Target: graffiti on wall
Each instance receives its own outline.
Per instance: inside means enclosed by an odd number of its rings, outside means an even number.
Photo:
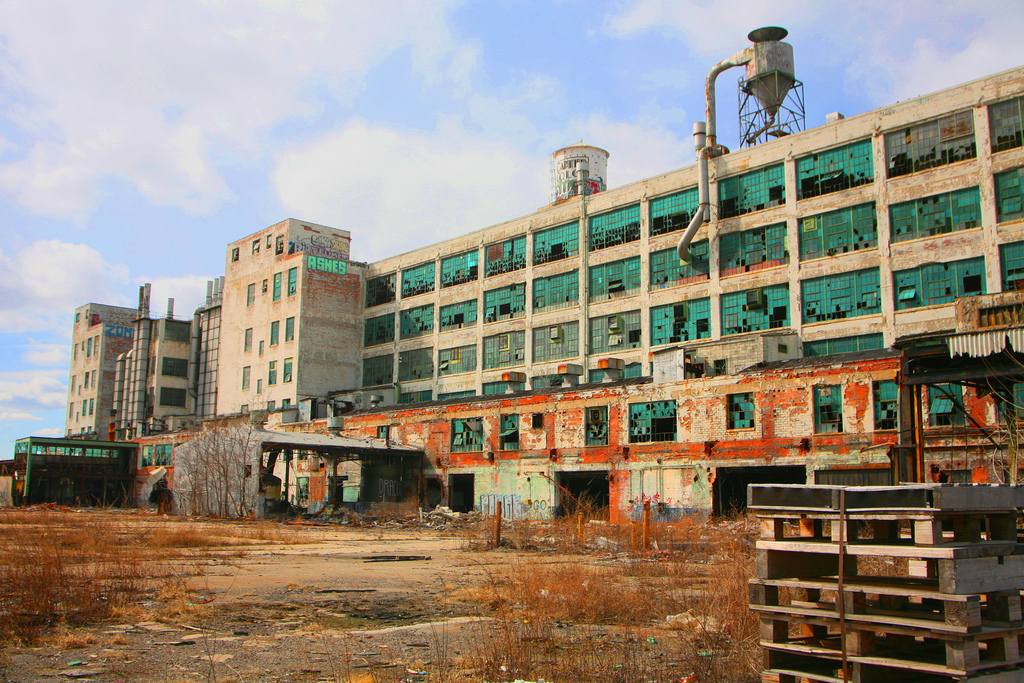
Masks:
[[[343,261],[349,259],[349,247],[347,241],[330,235],[312,235],[297,241],[289,241],[289,253],[304,252],[327,258]]]
[[[130,339],[133,337],[134,331],[132,327],[123,325],[118,325],[107,323],[104,327],[104,335],[110,337],[126,338]]]
[[[347,272],[347,262],[340,260],[310,254],[306,257],[308,269],[322,271],[339,275],[345,275]]]
[[[523,500],[521,496],[513,494],[504,495],[496,494],[482,494],[479,498],[479,509],[486,516],[496,515],[498,502],[502,502],[502,514],[503,518],[515,520],[529,520],[534,521],[551,519],[553,510],[546,500]]]

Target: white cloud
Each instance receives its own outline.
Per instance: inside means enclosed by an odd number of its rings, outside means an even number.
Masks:
[[[68,391],[63,380],[67,374],[67,369],[62,370],[45,370],[0,372],[0,412],[12,415],[16,414],[33,415],[37,412],[64,408]],[[11,417],[7,419],[29,419]]]
[[[25,362],[35,365],[47,367],[48,366],[67,366],[69,363],[69,349],[67,344],[62,344],[42,343],[34,339],[29,339],[24,356]]]
[[[455,46],[446,24],[450,2],[389,1],[379,3],[316,1],[295,4],[287,2],[119,0],[97,3],[69,3],[58,0],[13,0],[0,4],[0,77],[11,96],[0,113],[19,135],[6,137],[0,147],[5,153],[0,169],[0,187],[33,212],[82,218],[101,200],[101,181],[112,176],[132,185],[151,202],[204,214],[232,197],[217,167],[218,156],[236,153],[262,155],[271,127],[285,120],[315,116],[327,98],[348,100],[360,92],[366,72],[403,47],[410,46],[414,69],[432,82],[466,71],[473,58],[461,50],[451,70],[444,67]]]
[[[121,303],[120,287],[127,282],[128,270],[125,266],[108,263],[97,250],[87,245],[51,239],[32,242],[12,253],[0,252],[0,331],[17,332],[50,329],[70,329],[71,323],[70,315],[74,308],[89,301],[112,304]]]
[[[41,421],[42,418],[25,412],[11,411],[0,411],[0,421]]]
[[[283,204],[297,216],[353,231],[360,236],[354,257],[370,261],[472,231],[531,211],[548,200],[547,169],[543,157],[533,158],[518,151],[510,143],[471,134],[450,121],[431,133],[408,132],[353,119],[342,128],[277,155],[272,180]]]
[[[34,430],[34,436],[53,437],[57,437],[64,436],[65,430],[59,427],[54,427],[50,428],[45,428]]]

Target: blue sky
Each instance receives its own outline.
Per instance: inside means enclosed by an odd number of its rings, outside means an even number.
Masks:
[[[852,115],[1024,64],[1024,6],[1017,2],[919,1],[846,3],[655,0],[619,1],[358,2],[197,0],[2,0],[0,15],[0,452],[21,436],[61,434],[63,430],[72,309],[86,302],[133,306],[139,283],[153,282],[156,311],[173,295],[179,315],[188,315],[201,300],[206,280],[223,273],[226,243],[290,216],[351,230],[354,260],[373,260],[528,213],[549,202],[548,154],[581,139],[610,151],[609,184],[613,187],[692,163],[691,123],[703,119],[703,80],[710,66],[748,45],[746,32],[763,25],[786,26],[805,93],[808,128],[822,124],[828,111]],[[736,148],[736,69],[719,78],[721,142]]]

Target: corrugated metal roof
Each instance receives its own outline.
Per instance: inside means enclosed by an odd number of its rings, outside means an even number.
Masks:
[[[979,358],[997,354],[1006,350],[1020,352],[1024,351],[1024,327],[1013,327],[987,331],[952,335],[947,340],[948,348],[951,356],[964,355],[974,358]]]
[[[264,444],[271,444],[299,448],[350,450],[362,449],[375,450],[399,450],[419,453],[420,449],[393,442],[388,443],[381,439],[371,439],[298,432],[280,432],[265,430],[258,430],[253,433],[253,438]]]

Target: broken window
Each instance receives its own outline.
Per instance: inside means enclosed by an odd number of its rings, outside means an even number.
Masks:
[[[585,407],[585,420],[586,446],[603,446],[608,445],[608,410],[607,406]]]
[[[443,258],[441,262],[441,288],[451,287],[478,279],[478,262],[479,254],[477,248],[469,251]]]
[[[972,110],[967,110],[885,134],[885,145],[888,162],[888,177],[891,178],[976,157],[976,150]]]
[[[993,152],[997,152],[1020,147],[1022,146],[1022,110],[1024,110],[1024,97],[1021,97],[990,105],[988,108],[990,124],[990,132],[991,148]]]
[[[389,313],[364,320],[364,346],[368,347],[394,341],[395,335],[395,313]]]
[[[803,323],[820,322],[881,313],[880,274],[878,267],[852,272],[815,278],[802,281]]]
[[[485,277],[491,276],[523,269],[526,265],[525,251],[526,245],[526,236],[521,236],[486,246]]]
[[[435,263],[432,261],[402,271],[401,295],[403,299],[409,297],[433,291],[435,287]]]
[[[922,198],[889,206],[892,241],[898,242],[952,232],[981,226],[979,187],[973,187],[960,190]]]
[[[719,216],[723,219],[785,204],[785,181],[783,163],[774,165],[718,181],[719,209]]]
[[[589,252],[617,245],[640,240],[640,205],[636,204],[591,217],[589,221]]]
[[[896,430],[898,423],[898,386],[894,380],[873,381],[874,430]]]
[[[181,377],[188,377],[188,359],[178,358],[162,357],[162,370],[161,374],[166,376]]]
[[[367,308],[395,301],[395,293],[396,273],[376,277],[368,279],[366,283],[366,299],[365,306]]]
[[[819,356],[879,349],[884,348],[884,339],[881,333],[807,341],[803,343],[803,356]]]
[[[500,422],[499,445],[501,450],[518,450],[519,446],[519,427],[520,417],[517,413],[513,415],[504,415],[500,416]]]
[[[897,311],[907,309],[953,302],[957,298],[985,294],[985,266],[983,257],[945,263],[935,263],[893,273]]]
[[[822,385],[813,387],[815,434],[838,433],[843,432],[841,386],[837,385]]]
[[[699,207],[699,199],[698,190],[696,187],[667,196],[652,199],[649,206],[651,219],[650,235],[655,236],[686,229]]]
[[[432,391],[428,389],[426,390],[406,392],[401,392],[398,399],[398,403],[404,404],[420,402],[424,402],[432,400]]]
[[[426,305],[400,311],[400,339],[406,339],[413,338],[432,333],[434,325],[434,307],[432,303]]]
[[[959,385],[951,384],[928,385],[928,405],[929,425],[934,427],[939,426],[963,426],[965,422],[963,403],[962,389]]]
[[[855,187],[873,182],[872,139],[866,139],[840,147],[815,153],[796,159],[798,199],[805,199]]]
[[[1024,288],[1024,282],[1018,282],[1024,278],[1024,242],[1013,243],[1000,245],[1000,254],[1002,281],[1002,287],[1004,291],[1008,290]]]
[[[640,443],[676,441],[676,405],[674,400],[629,404],[629,443]]]
[[[731,430],[740,429],[752,429],[755,427],[754,400],[754,396],[752,392],[739,393],[727,395],[727,428]]]
[[[507,332],[483,338],[484,370],[509,367],[525,364],[525,330]]]
[[[1024,218],[1024,202],[1022,202],[1021,182],[1024,175],[1024,169],[1014,169],[1001,173],[995,174],[995,193],[997,217],[997,222],[1002,222]]]
[[[365,387],[389,384],[393,382],[393,354],[388,354],[375,357],[367,358],[363,359],[363,386]]]
[[[687,262],[680,261],[676,247],[650,253],[650,289],[655,290],[700,281],[707,280],[709,276],[708,250],[710,245],[707,239],[690,244],[691,261]]]
[[[451,452],[471,452],[483,450],[482,418],[451,419]]]
[[[294,296],[297,292],[297,267],[293,267],[288,270],[287,277],[287,296]]]
[[[564,225],[535,232],[533,239],[533,264],[538,265],[563,259],[578,255],[579,251],[579,225],[578,220]]]
[[[728,335],[786,327],[790,325],[789,316],[789,283],[725,294],[721,298],[722,335]]]
[[[280,255],[284,253],[285,249],[285,243],[284,236],[280,235],[276,237],[275,251],[275,255]]]
[[[871,202],[800,219],[800,257],[801,261],[829,256],[829,257],[878,246],[877,222],[875,204]]]
[[[439,310],[439,315],[440,331],[445,331],[459,329],[470,326],[475,326],[477,319],[477,299],[441,306]]]
[[[234,247],[231,252],[231,262],[235,262],[239,261],[240,255],[240,251],[238,247]]]
[[[517,283],[506,287],[485,291],[483,298],[483,303],[485,314],[484,319],[485,323],[525,316],[525,283]]]
[[[283,363],[282,382],[284,383],[288,383],[292,381],[293,367],[293,359],[289,357],[284,359]]]
[[[748,230],[722,235],[719,242],[720,260],[720,276],[724,277],[754,270],[782,265],[789,262],[787,231],[787,223],[777,223]]]
[[[503,381],[493,381],[491,382],[484,382],[482,385],[482,394],[485,395],[505,394],[508,388],[508,383]]]
[[[624,259],[590,267],[589,280],[590,302],[597,302],[621,297],[639,293],[641,286],[641,264],[639,255]]]
[[[285,321],[285,334],[284,341],[287,342],[294,340],[295,321],[295,317],[288,317]]]
[[[723,376],[728,374],[728,359],[722,358],[724,359],[715,359],[713,362],[713,367],[714,377]]]
[[[438,375],[442,376],[472,372],[476,370],[477,362],[477,348],[475,344],[459,347],[440,350],[438,358]]]
[[[471,390],[465,390],[463,391],[458,391],[442,393],[438,393],[438,400],[465,398],[475,396],[475,392]]]
[[[260,243],[261,245],[260,239],[252,240],[252,254],[255,255],[260,253]]]
[[[620,352],[625,349],[640,348],[642,339],[641,335],[642,331],[641,314],[640,310],[635,310],[616,314],[598,316],[590,319],[590,350],[591,354]]]
[[[270,361],[268,367],[268,386],[273,386],[277,384],[277,361]]]
[[[579,270],[574,270],[549,277],[533,279],[533,312],[540,312],[559,309],[577,305],[579,296]]]
[[[706,297],[673,304],[668,304],[651,308],[651,346],[696,340],[710,337],[710,299]]]
[[[533,355],[532,360],[533,364],[549,361],[571,358],[576,358],[579,354],[579,326],[577,321],[573,321],[544,327],[534,327],[533,332]]]

